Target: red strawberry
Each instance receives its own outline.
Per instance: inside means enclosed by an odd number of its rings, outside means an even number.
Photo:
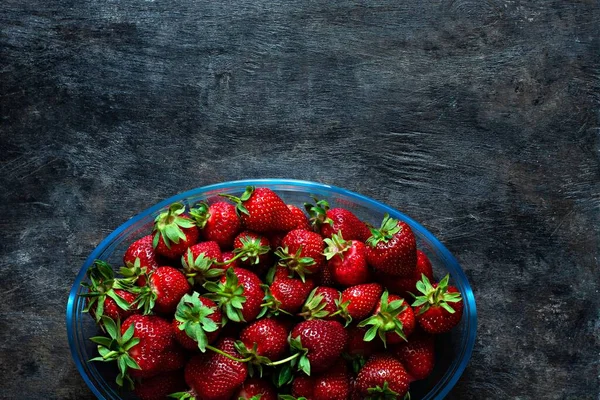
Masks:
[[[386,214],[384,218],[380,229],[371,229],[372,235],[367,241],[367,261],[376,271],[399,277],[409,277],[413,276],[416,266],[416,241],[413,233],[410,227],[404,222],[391,218]]]
[[[222,249],[230,248],[234,238],[238,234],[241,229],[241,222],[236,212],[236,208],[232,204],[225,202],[218,202],[214,203],[209,206],[206,202],[202,202],[190,210],[190,216],[195,220],[200,232],[201,237],[208,241],[215,241]]]
[[[340,314],[349,322],[356,319],[360,320],[371,314],[373,310],[377,305],[380,299],[383,289],[378,283],[370,283],[368,284],[363,284],[350,287],[343,291],[338,305]]]
[[[235,254],[232,251],[222,252],[222,261],[223,263],[227,263],[227,267],[239,268],[243,267],[242,266],[239,260],[234,258]],[[230,260],[234,259],[232,262],[227,262]]]
[[[390,292],[400,295],[408,299],[411,293],[416,293],[416,283],[420,280],[422,275],[425,275],[428,279],[433,280],[433,274],[432,265],[426,254],[419,250],[417,250],[417,259],[416,268],[413,276],[405,278],[393,276],[385,274],[378,274],[378,281],[384,283]]]
[[[243,231],[233,241],[234,253],[238,258],[242,266],[259,272],[262,272],[271,266],[271,248],[269,240],[267,237],[250,231]]]
[[[312,377],[299,376],[295,378],[292,387],[292,393],[295,398],[303,397],[310,400],[346,400],[350,394],[350,375],[344,362],[339,360],[332,368],[320,375]],[[290,397],[282,396],[282,400]]]
[[[293,350],[302,354],[299,359],[294,359],[297,363],[300,370],[304,371],[307,375],[311,375],[311,372],[317,373],[322,372],[334,365],[347,345],[348,335],[342,324],[336,321],[331,321],[316,319],[301,322],[294,327],[291,333],[290,340],[290,344]]]
[[[318,284],[322,286],[333,286],[337,284],[338,283],[334,280],[333,275],[330,266],[326,263],[315,275],[315,279]]]
[[[197,242],[199,237],[199,233],[194,221],[184,214],[185,206],[181,203],[175,203],[170,206],[168,210],[159,214],[156,218],[153,233],[153,246],[156,253],[170,259],[175,259],[183,255],[187,249],[189,247]]]
[[[405,341],[415,328],[415,318],[412,309],[405,300],[396,295],[390,294],[384,290],[379,304],[376,308],[373,315],[358,324],[359,327],[369,327],[364,337],[364,341],[372,341],[378,334],[385,347],[388,343],[393,344]]]
[[[240,339],[241,345],[236,342],[236,347],[245,359],[251,354],[261,357],[265,357],[272,361],[280,360],[285,354],[288,349],[288,344],[287,339],[289,331],[286,325],[280,319],[265,318],[254,321],[244,328],[240,334]]]
[[[106,262],[99,260],[95,260],[94,264],[88,269],[87,273],[90,283],[81,284],[88,289],[87,293],[81,295],[87,298],[85,312],[89,312],[93,316],[98,324],[104,314],[114,320],[124,320],[131,315],[139,311],[131,307],[138,297],[134,294],[122,289],[117,289],[117,287],[126,287],[131,285],[125,280],[115,279],[112,267]]]
[[[331,238],[325,239],[327,246],[324,253],[328,261],[328,265],[335,281],[344,286],[351,286],[365,283],[369,278],[369,271],[366,258],[366,247],[362,242],[355,240],[345,241],[340,233],[331,235]]]
[[[268,309],[275,313],[282,312],[290,314],[294,314],[299,311],[312,290],[315,286],[314,281],[309,277],[303,282],[299,279],[289,277],[290,272],[287,268],[278,266],[271,270],[274,274],[271,285],[267,288],[265,298],[265,307],[264,312]]]
[[[159,262],[157,259],[157,255],[152,244],[152,235],[147,235],[132,243],[126,251],[123,260],[124,266],[131,267],[136,263],[136,259],[139,259],[139,267],[148,273],[159,267]]]
[[[204,352],[207,344],[213,343],[216,339],[221,329],[222,315],[220,311],[212,300],[200,296],[196,291],[191,295],[184,295],[178,305],[175,313],[175,317],[172,322],[176,340],[185,348],[189,350],[194,350],[199,349]]]
[[[200,354],[193,357],[188,363],[185,368],[185,378],[186,382],[192,390],[191,393],[199,400],[229,400],[243,383],[246,379],[247,375],[247,367],[245,363],[235,361],[221,354],[211,351],[204,354]],[[226,353],[235,358],[239,359],[241,355],[235,350],[234,340],[230,338],[222,338],[215,347],[222,352]]]
[[[164,314],[173,314],[179,302],[184,295],[190,291],[191,287],[185,275],[180,271],[172,267],[164,266],[158,268],[152,272],[145,287],[140,290],[138,307],[144,309],[143,313],[147,315],[151,311]]]
[[[163,400],[170,394],[185,390],[187,386],[184,379],[182,371],[175,371],[173,372],[163,373],[150,378],[143,379],[139,384],[137,384],[134,391],[137,397],[141,400]]]
[[[437,284],[432,285],[427,277],[423,275],[422,280],[418,282],[416,288],[422,295],[416,297],[413,304],[417,321],[423,330],[432,334],[441,334],[449,331],[460,322],[463,312],[463,300],[457,288],[448,284],[449,280],[449,275],[447,275]]]
[[[297,218],[278,195],[269,188],[256,188],[249,186],[239,198],[231,195],[221,195],[236,203],[236,208],[242,222],[246,229],[257,232],[262,233],[274,231],[288,231],[294,229],[297,223]]]
[[[278,249],[275,253],[280,259],[278,264],[286,267],[298,275],[303,281],[305,278],[305,274],[311,274],[316,272],[325,264],[325,258],[323,254],[324,248],[323,238],[318,234],[314,232],[302,229],[295,229],[286,234],[282,241],[282,247]]]
[[[254,378],[248,378],[242,385],[238,391],[233,397],[233,399],[238,400],[277,400],[277,393],[274,387],[267,381],[262,379]]]
[[[399,344],[392,348],[392,352],[403,364],[410,377],[411,381],[424,379],[429,376],[433,369],[435,364],[435,345],[433,336],[424,332],[420,332],[412,335],[409,342]]]
[[[262,283],[256,274],[243,268],[228,268],[225,275],[221,278],[220,283],[207,281],[203,286],[210,292],[204,296],[216,302],[229,320],[236,322],[248,322],[253,321],[257,317],[261,310],[261,306],[264,293],[261,287]]]
[[[367,331],[367,328],[358,327],[353,325],[349,327],[348,326],[347,330],[349,337],[348,345],[346,351],[347,354],[351,356],[360,356],[365,358],[382,349],[381,342],[377,341],[364,341],[364,337]]]
[[[299,375],[294,378],[292,385],[292,396],[288,400],[294,400],[298,399],[303,398],[311,400],[314,392],[315,381],[315,377],[312,377],[304,375]],[[286,400],[285,398],[282,400]]]
[[[364,241],[368,239],[371,234],[367,226],[349,210],[342,208],[329,208],[329,204],[324,200],[317,201],[315,197],[316,205],[306,203],[305,207],[309,214],[311,223],[315,226],[316,230],[324,237],[331,238],[333,234],[337,233],[341,231],[341,235],[347,240],[355,240]]]
[[[371,357],[359,372],[355,382],[355,394],[360,398],[380,399],[387,398],[401,399],[407,393],[409,386],[409,377],[401,362],[389,355],[381,354]]]
[[[298,207],[294,205],[290,204],[286,205],[294,215],[296,220],[295,230],[296,229],[301,229],[310,230],[312,229],[309,220],[302,210]]]
[[[222,261],[222,253],[219,244],[215,241],[206,241],[197,243],[189,247],[189,249],[192,253],[194,259],[202,255],[215,261],[220,262]]]
[[[337,289],[323,286],[319,286],[314,289],[313,290],[308,297],[299,315],[308,320],[317,318],[331,320],[336,319],[336,315],[332,315],[338,310],[337,303],[340,298],[340,293]]]

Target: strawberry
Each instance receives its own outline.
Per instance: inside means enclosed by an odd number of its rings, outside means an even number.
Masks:
[[[233,246],[234,250],[233,251],[240,261],[240,263],[243,267],[257,271],[262,271],[269,268],[271,263],[271,248],[269,240],[267,237],[250,231],[243,231],[234,239]]]
[[[266,289],[264,308],[262,315],[268,310],[276,314],[280,312],[291,314],[297,313],[301,308],[312,290],[315,286],[314,281],[309,277],[304,281],[289,276],[290,272],[286,267],[277,266],[270,270],[270,274],[273,274],[272,283]]]
[[[200,400],[229,400],[244,382],[247,376],[247,368],[246,364],[238,361],[234,361],[231,357],[239,359],[240,355],[235,349],[234,340],[230,338],[220,339],[216,347],[219,351],[219,353],[213,351],[193,356],[186,366],[184,371],[185,381],[192,390],[190,394],[179,393],[181,398],[194,398]]]
[[[233,201],[236,205],[236,209],[244,227],[249,230],[261,233],[276,231],[288,231],[294,229],[297,223],[297,218],[278,195],[269,188],[257,188],[248,186],[245,191],[239,198],[234,196],[221,194],[225,197]]]
[[[243,267],[242,266],[240,262],[239,259],[235,259],[234,260],[235,254],[231,251],[227,251],[222,253],[222,263],[226,263],[227,267],[239,268]],[[229,261],[233,259],[234,259],[233,261]]]
[[[86,297],[86,306],[83,312],[90,312],[98,324],[104,314],[114,320],[124,320],[131,315],[138,312],[138,311],[130,306],[138,299],[136,295],[126,290],[117,288],[125,288],[131,285],[125,280],[119,280],[114,278],[114,273],[112,267],[107,263],[101,260],[95,260],[93,265],[89,267],[87,273],[90,283],[83,283],[81,284],[89,290],[81,296]]]
[[[183,255],[187,248],[196,243],[199,237],[199,233],[194,221],[184,214],[185,206],[181,203],[174,203],[165,211],[159,214],[156,218],[153,233],[153,246],[157,254],[172,259],[176,259]]]
[[[398,294],[406,298],[409,298],[410,294],[415,292],[416,284],[421,278],[423,274],[429,279],[433,281],[433,274],[432,265],[426,254],[420,250],[417,250],[417,261],[415,271],[411,277],[398,277],[385,274],[378,274],[378,280],[386,285],[387,288],[393,293]]]
[[[277,393],[275,389],[269,382],[262,379],[254,378],[248,378],[233,397],[233,399],[238,400],[277,400]]]
[[[148,378],[144,379],[138,384],[136,386],[134,391],[137,397],[141,400],[163,400],[170,394],[184,390],[187,386],[184,379],[182,371],[174,371],[172,372],[164,373]]]
[[[204,296],[216,302],[229,320],[236,322],[249,322],[256,319],[261,310],[261,305],[264,293],[261,287],[262,283],[256,274],[243,268],[228,268],[225,275],[221,278],[219,283],[208,281],[203,286],[210,292]]]
[[[275,253],[280,259],[278,264],[286,267],[296,274],[303,280],[305,279],[305,274],[311,274],[316,272],[322,267],[325,262],[325,258],[323,254],[324,248],[323,238],[317,233],[302,229],[296,229],[287,233],[283,239],[281,246]]]
[[[463,312],[463,300],[457,288],[449,285],[449,275],[447,275],[438,283],[432,285],[427,277],[423,275],[422,280],[417,283],[416,288],[422,295],[416,297],[412,307],[415,307],[416,320],[424,331],[433,334],[438,334],[445,333],[449,331],[460,322]]]
[[[190,217],[193,219],[200,230],[200,236],[208,241],[215,241],[222,249],[230,248],[234,238],[241,230],[241,222],[236,212],[236,208],[232,204],[225,202],[218,202],[214,203],[209,206],[206,202],[201,202],[190,210]]]
[[[435,364],[435,345],[433,336],[424,332],[419,332],[412,335],[409,342],[405,343],[400,343],[392,348],[392,353],[397,359],[401,361],[409,375],[411,381],[424,379],[431,374]]]
[[[367,328],[351,325],[347,330],[349,338],[348,345],[346,351],[347,355],[354,357],[359,356],[365,358],[382,349],[381,342],[377,341],[364,341],[364,337],[367,331]]]
[[[326,263],[315,275],[315,279],[318,284],[322,286],[332,286],[337,285],[337,282],[334,280],[332,271],[331,270],[330,266]]]
[[[214,260],[212,261],[221,262],[222,260],[222,253],[219,244],[215,241],[205,241],[194,244],[188,248],[192,253],[194,259],[202,255],[207,258]]]
[[[355,319],[362,319],[371,314],[371,313],[376,306],[380,299],[383,289],[378,283],[370,283],[353,286],[346,289],[342,292],[338,304],[339,312],[348,323]]]
[[[355,395],[360,398],[377,399],[400,399],[407,393],[409,385],[409,378],[407,373],[401,362],[391,356],[384,354],[379,354],[371,357],[359,372],[355,382]]]
[[[276,361],[282,358],[285,354],[288,348],[288,344],[287,339],[289,331],[288,327],[279,319],[268,318],[264,318],[255,321],[246,326],[240,333],[240,341],[236,343],[236,348],[244,358],[252,354],[258,357],[264,357],[272,361]]]
[[[191,287],[185,275],[180,271],[172,267],[164,266],[156,269],[150,274],[146,285],[140,289],[138,308],[143,308],[143,314],[148,314],[152,311],[164,314],[173,314],[179,302],[184,295],[190,291]]]
[[[340,292],[334,288],[322,286],[318,286],[310,293],[299,315],[308,320],[317,318],[331,320],[337,318],[333,315],[337,310],[338,308],[336,303],[340,300]]]
[[[347,240],[354,240],[365,241],[371,235],[367,226],[349,210],[342,208],[334,208],[330,209],[327,201],[314,198],[316,205],[305,203],[305,207],[310,216],[310,222],[323,237],[331,238],[333,234],[340,232],[343,237]]]
[[[416,265],[416,241],[413,233],[410,227],[405,223],[392,218],[386,214],[384,218],[380,229],[371,228],[372,235],[367,241],[367,261],[376,271],[399,277],[409,277],[413,276]]]
[[[324,240],[327,245],[324,253],[334,280],[338,283],[345,286],[351,286],[366,283],[369,278],[369,270],[367,265],[366,252],[366,246],[362,242],[355,240],[344,240],[340,232]]]
[[[214,302],[208,298],[202,297],[196,292],[191,295],[186,294],[182,297],[178,305],[175,313],[175,317],[172,322],[176,340],[185,348],[189,350],[199,349],[204,352],[207,344],[213,343],[219,334],[222,320],[222,315]]]
[[[139,267],[148,273],[160,266],[159,262],[152,243],[152,235],[147,235],[136,241],[131,244],[126,251],[123,258],[123,262],[125,266],[130,267],[136,263],[136,259],[139,259]]]
[[[291,361],[296,365],[306,374],[310,376],[312,372],[317,373],[322,372],[334,365],[347,345],[348,335],[342,324],[336,321],[331,321],[316,319],[301,322],[294,327],[290,336],[290,345],[293,351],[301,353],[301,356]]]
[[[350,375],[344,362],[339,360],[334,366],[324,373],[314,377],[299,376],[295,378],[292,387],[292,392],[293,396],[281,396],[282,400],[303,397],[310,400],[346,400],[350,393]]]
[[[220,277],[224,274],[224,269],[217,264],[222,258],[222,256],[216,242],[202,242],[190,247],[181,259],[183,271],[190,285],[198,284],[200,285],[209,280],[213,280]],[[211,248],[214,244],[218,249]]]
[[[298,207],[294,205],[290,204],[286,205],[295,217],[296,222],[295,229],[299,229],[312,230],[311,224],[310,224],[309,220],[304,212]]]
[[[382,294],[381,299],[372,316],[359,323],[358,327],[369,327],[364,337],[364,341],[372,341],[377,334],[386,348],[388,343],[393,344],[402,342],[402,340],[407,341],[407,337],[411,334],[415,327],[415,318],[412,309],[405,300],[396,295],[390,294],[386,291]]]
[[[312,400],[312,396],[314,392],[315,381],[315,377],[312,377],[304,375],[298,375],[293,379],[292,388],[292,396],[287,397],[286,399],[285,395],[281,396],[282,400],[290,400],[307,399]]]

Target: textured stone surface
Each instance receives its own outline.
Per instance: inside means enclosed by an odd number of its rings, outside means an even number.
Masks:
[[[108,233],[137,212],[177,192],[211,183],[253,177],[289,177],[329,183],[371,196],[407,213],[435,233],[460,260],[474,287],[480,318],[478,338],[471,363],[449,398],[456,399],[598,399],[600,363],[599,315],[600,173],[598,114],[600,82],[600,8],[597,1],[505,1],[493,0],[284,2],[280,1],[3,0],[0,6],[0,182],[1,234],[0,277],[0,398],[93,398],[69,357],[63,314],[70,284],[85,258]]]

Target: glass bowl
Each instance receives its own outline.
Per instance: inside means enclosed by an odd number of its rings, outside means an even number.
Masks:
[[[474,296],[468,280],[455,258],[435,237],[416,221],[388,206],[364,196],[337,187],[306,181],[275,179],[260,179],[220,183],[199,188],[179,194],[147,209],[123,224],[102,241],[86,260],[73,283],[68,300],[66,318],[68,338],[73,359],[86,384],[99,399],[135,399],[134,395],[119,390],[115,383],[116,369],[112,364],[86,361],[97,355],[96,346],[88,339],[98,334],[99,330],[90,316],[83,312],[85,300],[79,296],[83,289],[80,284],[86,280],[86,271],[96,259],[104,260],[116,267],[122,265],[122,257],[129,244],[152,231],[154,219],[158,213],[172,203],[181,201],[190,206],[202,200],[217,201],[220,193],[240,195],[248,185],[272,188],[286,203],[302,206],[304,202],[310,202],[312,196],[327,200],[332,208],[337,206],[348,208],[364,221],[378,226],[386,213],[407,223],[415,233],[418,247],[428,255],[433,265],[435,278],[439,279],[449,273],[453,284],[460,290],[464,300],[464,312],[460,323],[450,333],[440,336],[436,343],[436,367],[428,379],[411,383],[410,393],[413,399],[431,400],[444,398],[456,383],[469,361],[475,341],[477,320]]]

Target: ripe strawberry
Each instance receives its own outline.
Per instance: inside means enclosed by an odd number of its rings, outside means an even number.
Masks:
[[[425,379],[432,371],[435,365],[435,345],[433,336],[424,332],[419,332],[412,335],[409,342],[405,343],[400,343],[392,348],[392,353],[397,359],[401,361],[409,375],[411,381]]]
[[[176,340],[185,348],[189,350],[199,349],[204,352],[207,344],[213,343],[219,334],[221,329],[222,315],[220,311],[212,300],[201,296],[196,292],[191,295],[186,294],[182,297],[178,305],[175,313],[175,317],[172,322]]]
[[[131,315],[139,312],[131,306],[138,299],[136,295],[128,291],[119,288],[125,288],[131,285],[125,280],[115,279],[112,267],[107,263],[101,260],[95,260],[93,265],[88,269],[87,273],[90,283],[83,283],[81,284],[89,290],[81,296],[86,297],[86,306],[83,312],[89,312],[93,316],[98,324],[104,314],[114,320],[124,320]]]
[[[274,274],[271,285],[266,288],[265,301],[265,307],[262,314],[269,310],[276,314],[281,311],[288,314],[294,314],[299,311],[312,290],[315,286],[314,281],[309,277],[303,282],[299,279],[289,277],[290,272],[286,267],[277,266],[269,272]]]
[[[159,262],[152,243],[152,235],[147,235],[132,243],[127,249],[123,258],[123,262],[125,266],[130,267],[136,263],[136,259],[139,259],[139,267],[148,273],[160,266]]]
[[[233,399],[238,400],[277,400],[277,393],[274,387],[267,381],[262,379],[254,378],[248,378],[242,385],[238,391],[233,397]]]
[[[355,382],[355,393],[359,398],[380,399],[386,398],[401,399],[407,393],[409,385],[409,377],[401,362],[391,356],[384,354],[380,354],[371,357],[359,372]]]
[[[302,356],[291,361],[295,364],[297,363],[300,370],[304,371],[307,375],[311,375],[311,372],[317,373],[322,372],[334,365],[347,345],[348,335],[342,324],[336,321],[330,321],[315,319],[301,322],[294,327],[291,333],[290,340],[290,345],[295,352],[300,352]]]
[[[153,246],[156,253],[170,259],[176,259],[183,255],[187,248],[196,243],[199,237],[199,233],[194,221],[184,214],[185,206],[181,203],[174,203],[165,211],[159,214],[156,218],[153,233]]]
[[[417,261],[415,270],[413,276],[404,278],[402,277],[398,277],[385,274],[378,274],[378,281],[384,283],[390,292],[400,295],[408,299],[411,293],[416,293],[416,283],[420,280],[422,275],[425,275],[428,279],[433,280],[433,274],[432,265],[426,254],[419,250],[417,250]]]
[[[219,283],[208,281],[203,286],[210,292],[204,296],[216,302],[229,320],[236,322],[249,322],[254,320],[261,311],[261,306],[264,293],[261,287],[262,283],[256,274],[243,268],[228,268],[225,275],[221,278]]]
[[[384,218],[380,229],[371,228],[372,235],[367,241],[367,261],[376,271],[399,277],[409,277],[413,276],[416,265],[416,241],[413,233],[410,227],[404,222],[391,218],[386,214]]]
[[[266,188],[256,188],[248,186],[245,191],[239,198],[231,195],[221,195],[236,203],[236,209],[245,228],[249,230],[261,233],[276,231],[288,231],[294,229],[297,223],[297,218],[278,195],[270,189]]]
[[[308,376],[304,375],[298,375],[293,379],[292,388],[292,395],[286,399],[285,395],[281,396],[282,400],[290,400],[307,399],[312,400],[312,396],[314,391],[315,381],[315,377]]]
[[[326,263],[315,275],[315,280],[319,285],[324,286],[333,286],[337,285],[337,282],[333,279],[333,274],[329,265],[329,264]]]
[[[438,334],[445,333],[449,331],[460,322],[463,312],[463,300],[457,288],[448,284],[449,280],[449,275],[447,275],[437,284],[432,285],[427,277],[423,275],[422,280],[418,282],[416,288],[422,295],[416,297],[412,307],[415,307],[416,320],[424,331],[433,334]]]
[[[366,247],[362,242],[355,240],[345,241],[339,232],[338,234],[333,234],[330,238],[324,239],[327,246],[324,253],[328,261],[328,265],[336,282],[345,286],[351,286],[366,283],[369,278],[369,271],[366,258]]]
[[[197,225],[200,230],[200,236],[208,241],[215,241],[222,249],[230,248],[234,238],[240,231],[242,226],[239,218],[236,212],[236,208],[232,204],[225,202],[218,202],[214,203],[209,206],[206,202],[201,202],[189,211],[191,218],[195,220]]]
[[[233,252],[238,258],[241,265],[246,268],[261,272],[271,266],[271,248],[269,240],[266,236],[261,235],[254,232],[246,231],[242,231],[234,240],[233,245],[234,249]]]
[[[287,205],[287,206],[295,217],[296,221],[295,229],[299,229],[312,230],[312,228],[308,218],[300,208],[294,205],[290,204]]]
[[[191,287],[185,275],[180,271],[172,267],[164,266],[156,269],[152,272],[147,280],[147,284],[140,289],[138,307],[143,309],[143,313],[146,315],[152,311],[163,314],[173,314],[179,302],[184,295],[190,291]]]
[[[308,320],[317,318],[320,319],[332,320],[340,317],[333,315],[338,310],[337,303],[340,298],[340,292],[334,288],[322,286],[317,286],[309,295],[299,315]]]
[[[365,327],[370,326],[364,337],[364,341],[372,341],[377,334],[386,348],[388,343],[393,344],[403,341],[407,341],[407,337],[411,334],[415,327],[415,318],[412,309],[405,300],[396,295],[390,294],[384,290],[379,304],[376,308],[373,315],[358,324],[359,327]]]
[[[359,327],[352,325],[347,328],[349,338],[348,345],[346,351],[347,354],[353,357],[359,356],[365,358],[366,358],[378,351],[382,349],[381,342],[377,341],[364,341],[364,337],[367,331],[367,328]]]
[[[339,312],[346,321],[350,322],[357,319],[360,320],[371,314],[373,310],[377,305],[380,299],[383,289],[378,283],[370,283],[353,286],[346,289],[342,293],[338,304]]]
[[[346,400],[350,394],[350,375],[344,362],[339,360],[332,368],[320,375],[313,377],[307,377],[299,376],[295,378],[292,387],[293,398],[303,397],[310,400]],[[284,400],[291,397],[281,396]]]
[[[187,386],[184,379],[182,371],[172,371],[174,372],[162,373],[153,377],[144,379],[138,384],[136,386],[134,391],[137,397],[141,400],[164,400],[169,394],[185,390]]]
[[[240,342],[236,343],[236,347],[244,359],[252,354],[258,357],[265,357],[271,361],[276,361],[282,358],[288,349],[288,344],[287,339],[289,331],[288,327],[280,319],[264,318],[255,321],[246,326],[240,333]]]
[[[247,367],[245,363],[235,361],[228,357],[218,353],[210,351],[206,353],[194,356],[188,363],[185,368],[185,378],[186,382],[192,390],[191,392],[194,397],[199,400],[229,400],[247,378]],[[222,338],[216,346],[217,349],[237,359],[241,358],[234,345],[234,340],[230,338]]]
[[[333,234],[340,232],[343,237],[347,240],[355,240],[364,241],[368,239],[371,234],[367,226],[349,210],[342,208],[329,208],[329,204],[324,200],[319,201],[315,198],[316,205],[305,203],[305,207],[310,216],[310,221],[318,233],[319,231],[323,237],[331,238]]]
[[[222,253],[222,263],[226,263],[227,267],[239,268],[243,267],[242,266],[240,262],[239,259],[235,259],[234,260],[235,254],[231,251],[227,251]],[[234,259],[233,261],[229,262],[229,261],[233,259]]]
[[[192,253],[194,259],[202,255],[217,262],[222,262],[222,253],[219,244],[215,241],[205,241],[194,244],[188,248]]]
[[[275,253],[280,259],[278,264],[286,267],[298,275],[303,281],[305,278],[305,274],[311,274],[316,272],[325,264],[325,258],[323,254],[324,248],[323,238],[317,233],[302,229],[295,229],[286,234],[282,241],[282,247],[278,249]]]

